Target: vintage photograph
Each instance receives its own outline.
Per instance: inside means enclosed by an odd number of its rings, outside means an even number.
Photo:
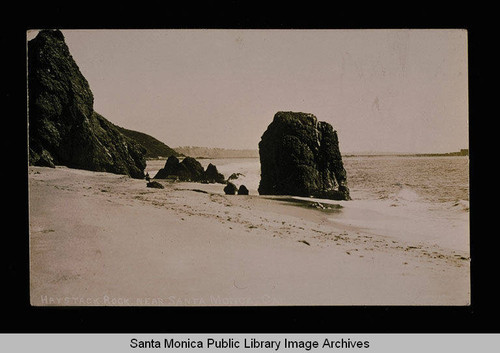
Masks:
[[[29,251],[31,305],[36,306],[416,306],[467,306],[471,305],[469,208],[468,71],[467,31],[462,29],[115,29],[34,29],[27,31]]]

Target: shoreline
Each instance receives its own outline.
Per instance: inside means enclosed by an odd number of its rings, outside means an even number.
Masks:
[[[208,184],[160,181],[166,189],[147,189],[145,181],[118,175],[59,167],[55,168],[29,167],[30,229],[30,292],[32,305],[146,305],[183,305],[470,305],[470,265],[468,252],[447,249],[432,244],[408,241],[374,234],[368,230],[332,220],[338,210],[323,210],[310,207],[307,200],[297,202],[295,198],[251,195],[223,195],[223,184]]]

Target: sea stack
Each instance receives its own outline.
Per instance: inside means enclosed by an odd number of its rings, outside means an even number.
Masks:
[[[101,171],[128,175],[135,178],[143,178],[146,165],[145,149],[133,140],[125,136],[109,121],[93,110],[93,96],[88,83],[70,54],[63,35],[59,30],[42,30],[28,44],[29,146],[29,164],[40,166],[64,165],[69,167],[95,171]]]
[[[258,190],[260,195],[289,195],[324,198],[339,200],[350,200],[346,173],[339,148],[337,133],[329,123],[319,122],[313,114],[297,112],[281,112],[276,113],[272,122],[262,136],[259,146],[259,151],[261,167],[261,178]]]

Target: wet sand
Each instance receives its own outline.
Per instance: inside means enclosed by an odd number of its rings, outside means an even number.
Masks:
[[[134,306],[249,305],[468,305],[470,301],[470,267],[468,252],[440,247],[434,244],[375,234],[366,229],[335,222],[335,214],[343,209],[322,210],[310,206],[311,202],[251,195],[224,195],[221,184],[184,183],[163,181],[164,189],[147,188],[145,181],[118,175],[59,167],[55,168],[29,167],[30,225],[30,292],[32,305],[130,305]]]

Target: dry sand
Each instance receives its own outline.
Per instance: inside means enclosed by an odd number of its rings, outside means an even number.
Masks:
[[[220,184],[177,183],[162,181],[165,189],[147,188],[145,181],[107,173],[100,173],[60,167],[54,168],[29,167],[30,227],[30,289],[32,305],[148,305],[176,306],[249,305],[470,305],[470,277],[469,254],[419,242],[411,243],[397,238],[372,234],[368,231],[332,222],[336,211],[325,211],[307,207],[308,203],[289,202],[287,197],[275,198],[256,196],[224,195]]]

